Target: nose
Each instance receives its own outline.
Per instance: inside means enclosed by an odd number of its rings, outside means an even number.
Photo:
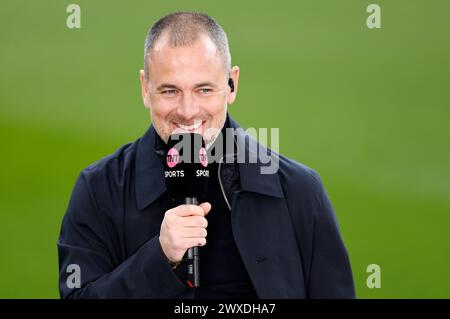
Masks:
[[[181,98],[179,107],[177,108],[177,112],[180,117],[184,118],[188,122],[195,119],[195,117],[199,112],[200,108],[194,98],[191,92],[187,93],[184,93]]]

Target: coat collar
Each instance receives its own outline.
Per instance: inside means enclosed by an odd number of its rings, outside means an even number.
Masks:
[[[137,208],[141,210],[148,206],[163,194],[167,190],[163,176],[164,172],[160,146],[162,141],[152,125],[138,142],[136,154],[136,176],[135,180],[136,192]],[[260,168],[265,165],[258,160],[256,163],[239,163],[239,171],[242,190],[261,194],[274,197],[284,198],[278,174],[261,174]],[[252,145],[258,145],[258,147],[263,147],[259,144],[251,143],[245,143],[245,152],[258,154]],[[229,127],[235,129],[240,128],[239,124],[232,119],[228,114]],[[241,130],[236,130],[237,134],[248,142],[251,138]],[[239,153],[243,150],[238,148]]]
[[[136,193],[137,207],[140,211],[150,204],[163,194],[166,190],[166,187],[164,177],[164,170],[163,163],[155,148],[156,143],[156,139],[158,136],[152,124],[144,135],[139,141],[137,146],[135,170],[136,174]]]
[[[253,155],[256,160],[256,163],[239,163],[239,171],[242,190],[261,194],[274,197],[283,198],[284,196],[280,181],[279,176],[276,172],[272,174],[261,174],[261,167],[267,166],[260,161],[258,150],[264,154],[267,154],[267,149],[262,145],[253,140],[249,135],[245,134],[244,130],[229,115],[230,127],[235,128],[235,142],[237,145],[237,152],[239,153],[244,151],[247,159]],[[241,141],[245,141],[245,146],[243,151],[241,143],[236,142],[236,139],[240,139]],[[278,155],[270,151],[270,154],[279,161]]]

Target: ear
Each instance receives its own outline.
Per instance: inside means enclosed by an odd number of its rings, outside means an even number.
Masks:
[[[231,92],[231,88],[229,86],[228,88],[227,99],[227,103],[230,104],[234,103],[235,100],[237,95],[238,89],[240,70],[238,66],[233,66],[230,73],[230,77],[231,77],[234,83],[234,92]]]
[[[150,100],[149,87],[147,79],[146,79],[144,70],[141,69],[140,72],[141,91],[141,93],[144,105],[146,108],[150,108]]]

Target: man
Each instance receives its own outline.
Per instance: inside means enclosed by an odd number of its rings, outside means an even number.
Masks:
[[[238,89],[239,67],[232,67],[226,34],[214,20],[203,14],[182,12],[168,15],[154,24],[145,41],[144,68],[140,74],[143,103],[150,110],[152,125],[142,138],[119,149],[113,154],[93,164],[80,173],[64,218],[58,243],[60,271],[60,293],[63,298],[354,298],[354,287],[348,256],[340,236],[332,207],[318,174],[305,166],[279,155],[278,171],[270,174],[261,174],[262,163],[215,162],[209,165],[211,170],[208,192],[200,205],[178,205],[167,194],[163,173],[164,150],[170,135],[176,132],[196,132],[202,134],[209,149],[231,139],[226,133],[223,140],[217,134],[239,126],[227,113],[227,106],[235,101]],[[200,245],[200,287],[192,288],[187,281],[183,261],[187,248]],[[239,146],[222,155],[236,159]],[[245,145],[241,152],[252,152]]]

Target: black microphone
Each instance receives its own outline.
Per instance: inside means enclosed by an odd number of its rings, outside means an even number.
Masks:
[[[208,159],[204,141],[201,134],[193,133],[177,133],[170,136],[167,145],[168,149],[166,155],[164,176],[169,196],[175,199],[182,199],[185,204],[198,205],[198,198],[206,195],[209,177]],[[200,287],[199,246],[188,248],[187,255],[188,285],[195,287]]]

